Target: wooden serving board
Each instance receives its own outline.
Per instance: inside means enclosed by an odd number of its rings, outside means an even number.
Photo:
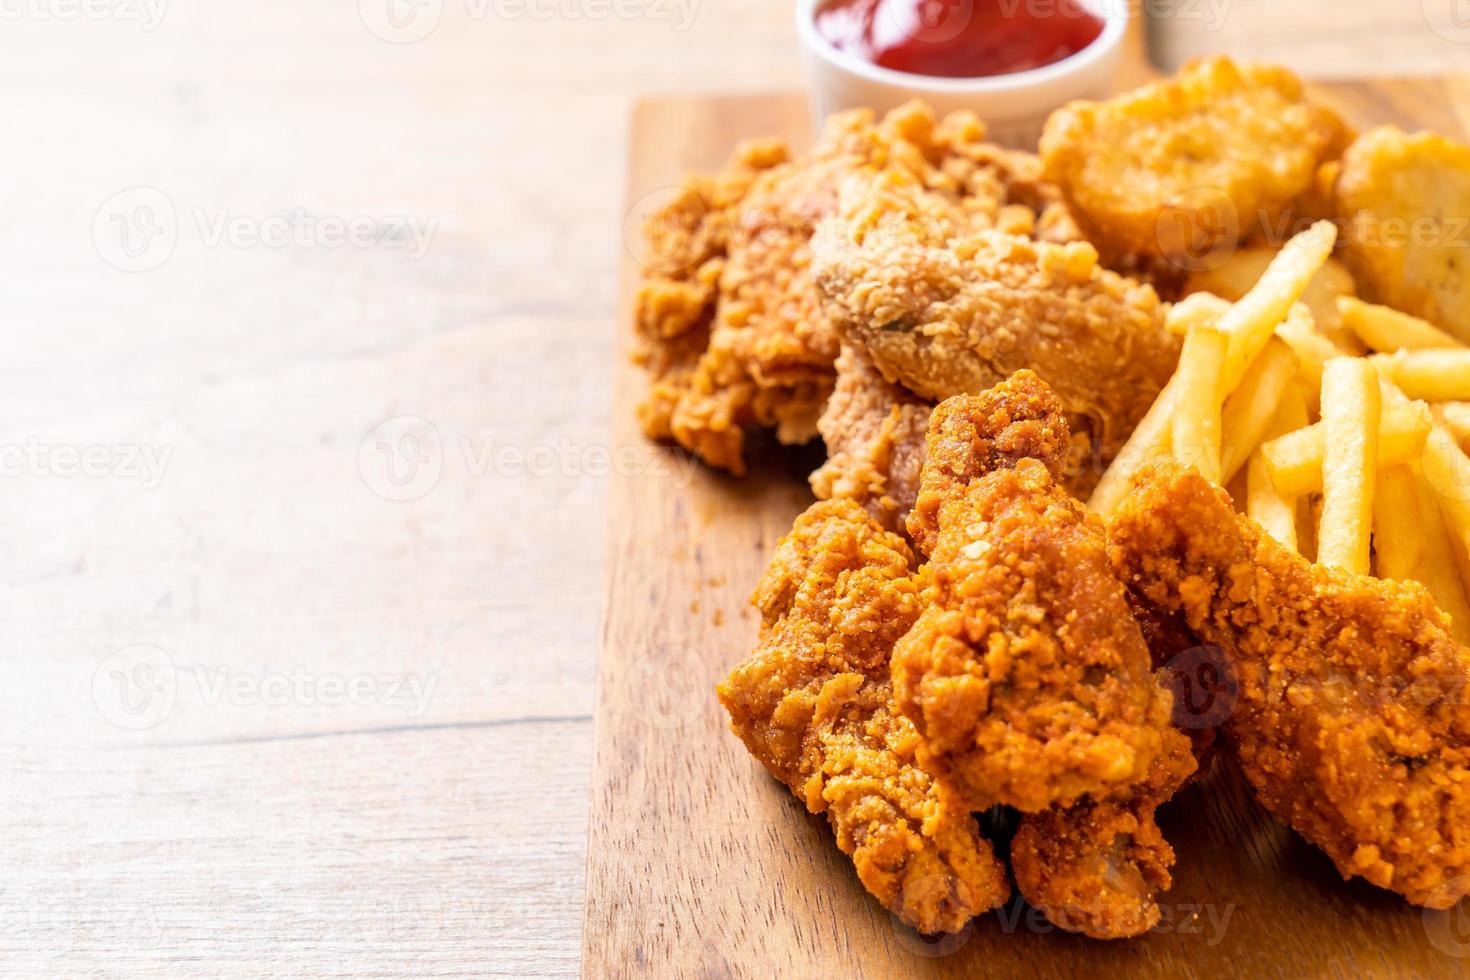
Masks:
[[[812,501],[804,478],[820,461],[820,445],[810,452],[768,451],[742,481],[697,468],[674,450],[646,448],[652,463],[613,481],[608,513],[607,602],[599,687],[587,879],[583,969],[586,976],[754,977],[1031,976],[1470,976],[1470,913],[1426,913],[1360,881],[1344,884],[1328,859],[1262,810],[1226,761],[1164,809],[1160,820],[1178,852],[1175,887],[1164,900],[1166,919],[1159,931],[1134,941],[1104,943],[1062,933],[1020,902],[977,919],[967,932],[933,944],[909,931],[866,894],[821,818],[814,818],[744,751],[714,695],[715,684],[753,648],[758,620],[747,598],[792,519]],[[632,117],[629,214],[652,192],[675,185],[687,170],[717,168],[740,138],[775,134],[803,146],[810,138],[805,101],[798,96],[669,98],[640,103]],[[1470,131],[1470,79],[1353,82],[1319,87],[1318,94],[1360,127],[1389,122],[1458,134]],[[646,380],[623,356],[616,367],[613,446],[644,446],[633,414]],[[638,274],[631,257],[625,263],[625,305]],[[619,329],[628,333],[626,304]]]

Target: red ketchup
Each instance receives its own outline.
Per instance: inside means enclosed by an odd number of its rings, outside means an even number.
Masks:
[[[1099,38],[1105,25],[1101,19],[1086,10],[1078,0],[830,0],[817,10],[815,23],[818,33],[837,49],[855,55],[881,67],[921,75],[961,78],[998,76],[1048,66],[1080,52]]]

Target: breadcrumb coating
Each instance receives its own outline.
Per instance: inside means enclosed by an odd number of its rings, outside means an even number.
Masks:
[[[1263,805],[1328,854],[1346,879],[1356,875],[1430,909],[1450,908],[1470,890],[1470,652],[1451,637],[1448,621],[1422,587],[1324,569],[1281,546],[1234,510],[1227,495],[1192,472],[1162,466],[1146,472],[1109,526],[1113,567],[1141,601],[1168,614],[1181,614],[1192,632],[1227,653],[1239,682],[1238,701],[1224,728],[1246,776]]]
[[[747,748],[814,813],[824,812],[867,889],[905,922],[924,932],[958,931],[970,917],[1005,902],[1010,883],[971,814],[1000,801],[1040,814],[1031,833],[1063,833],[1067,840],[1028,843],[1028,886],[1064,926],[1103,936],[1133,935],[1148,928],[1158,890],[1167,886],[1172,854],[1153,825],[1153,811],[1194,771],[1189,739],[1170,729],[1171,696],[1152,673],[1149,650],[1106,556],[1101,524],[1056,485],[1052,473],[1070,441],[1055,398],[1035,375],[1024,371],[994,391],[941,404],[931,421],[917,525],[932,516],[935,530],[918,535],[935,549],[922,569],[909,545],[852,500],[824,501],[807,510],[781,544],[754,597],[764,619],[758,649],[719,688],[720,697]],[[1090,881],[1105,868],[1137,884]]]
[[[960,212],[902,175],[890,173],[846,184],[840,217],[824,224],[815,245],[814,273],[829,318],[845,339],[866,351],[885,378],[931,400],[984,391],[1022,369],[1034,370],[1060,397],[1075,439],[1067,484],[1084,496],[1169,379],[1177,362],[1179,343],[1164,327],[1164,307],[1152,287],[1101,268],[1097,250],[1083,242],[1055,246],[998,230],[975,230]]]
[[[924,933],[957,932],[973,916],[1002,904],[1010,894],[1006,873],[969,811],[947,783],[918,762],[919,738],[907,719],[892,712],[888,665],[892,646],[919,613],[918,588],[911,578],[913,556],[903,539],[880,528],[855,502],[834,501],[815,504],[783,540],[754,597],[764,617],[758,650],[718,688],[734,729],[755,756],[814,813],[826,813],[842,850],[851,855],[863,886],[903,921]]]
[[[883,378],[862,349],[845,344],[836,364],[837,384],[818,426],[826,445],[829,460],[811,476],[812,491],[820,499],[849,499],[858,502],[887,530],[901,530],[918,496],[921,469],[927,452],[925,438],[933,405]]]
[[[818,224],[836,210],[838,187],[853,173],[898,172],[950,203],[976,228],[1002,227],[1030,234],[1040,212],[1049,209],[1047,234],[1067,234],[1058,193],[1042,181],[1038,158],[986,144],[984,127],[973,115],[958,112],[938,121],[928,106],[912,102],[876,122],[871,112],[861,110],[832,117],[813,151],[794,159],[780,142],[761,141],[743,145],[724,174],[690,177],[674,201],[649,217],[645,232],[644,279],[635,298],[636,358],[650,374],[650,392],[639,414],[648,437],[677,442],[716,467],[743,474],[746,434],[752,428],[772,428],[783,443],[810,441],[835,381],[838,339],[817,298],[810,274],[810,241]]]
[[[1008,380],[974,397],[951,399],[940,405],[931,416],[926,434],[927,453],[918,498],[906,525],[920,551],[928,555],[937,543],[941,508],[974,482],[992,471],[1013,467],[1026,458],[1040,462],[1056,477],[1061,471],[1071,440],[1059,400],[1034,372],[1020,370]]]
[[[943,450],[946,416],[977,407],[971,426],[978,434],[1001,441],[1006,435],[986,428],[994,413],[978,399],[953,399],[936,410],[923,495],[942,494],[920,617],[893,651],[894,696],[900,710],[913,720],[930,751],[977,810],[1004,803],[1030,813],[1090,796],[1102,799],[1125,795],[1146,776],[1170,727],[1172,697],[1154,678],[1149,650],[1108,561],[1102,523],[1059,487],[1043,462],[1028,458],[989,472],[977,467],[974,479],[932,491],[930,475]]]
[[[1164,750],[1156,757],[1147,778],[1128,799],[1117,801],[1088,799],[1070,808],[1059,807],[1023,817],[1009,853],[1018,891],[1054,923],[1096,939],[1117,939],[1142,935],[1157,925],[1162,917],[1158,897],[1171,888],[1175,853],[1156,824],[1155,814],[1195,773],[1198,767],[1188,737],[1173,729],[1164,732]]]

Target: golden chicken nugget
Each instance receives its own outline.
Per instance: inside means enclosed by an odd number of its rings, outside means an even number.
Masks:
[[[1367,298],[1429,321],[1470,343],[1470,147],[1431,133],[1408,134],[1396,128],[1384,127],[1365,133],[1347,151],[1334,189],[1339,218],[1347,227],[1345,255]]]
[[[1345,129],[1339,117],[1306,101],[1301,80],[1286,70],[1264,66],[1239,66],[1227,58],[1213,58],[1191,65],[1174,79],[1153,83],[1104,103],[1078,102],[1057,111],[1048,122],[1040,145],[1047,176],[1058,185],[1095,237],[1113,253],[1162,256],[1191,269],[1217,266],[1262,224],[1274,225],[1288,205],[1311,189],[1319,165],[1330,158]]]

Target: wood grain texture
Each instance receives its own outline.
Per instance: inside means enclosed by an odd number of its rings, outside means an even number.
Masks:
[[[614,485],[609,504],[607,619],[598,701],[583,967],[588,976],[977,976],[1435,976],[1470,975],[1470,941],[1459,913],[1426,913],[1360,881],[1345,884],[1326,858],[1258,807],[1234,767],[1224,762],[1165,809],[1161,824],[1179,852],[1175,887],[1164,902],[1165,919],[1157,933],[1135,941],[1104,944],[1061,933],[1021,904],[979,919],[964,935],[930,944],[903,927],[865,894],[828,831],[745,753],[711,692],[714,685],[753,645],[757,623],[743,600],[767,562],[772,546],[809,499],[798,459],[774,454],[745,482],[700,471],[687,488],[666,480],[635,479]],[[717,166],[739,136],[761,133],[807,142],[805,107],[798,97],[739,99],[670,99],[641,103],[633,117],[629,200],[670,185],[685,169]],[[1459,133],[1464,83],[1431,80],[1351,83],[1319,87],[1317,93],[1362,126],[1392,121]],[[616,376],[615,442],[637,444],[632,408],[644,384],[639,372],[624,364]],[[630,262],[623,286],[626,301],[638,272]]]

